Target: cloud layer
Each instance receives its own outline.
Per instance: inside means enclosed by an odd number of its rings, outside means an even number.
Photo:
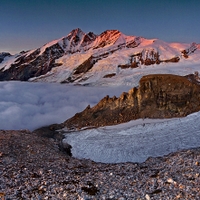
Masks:
[[[26,129],[33,130],[37,128],[55,123],[60,123],[71,117],[76,113],[81,111],[89,104],[92,106],[96,104],[100,99],[107,95],[113,96],[114,95],[118,96],[124,91],[128,91],[129,87],[125,86],[111,87],[94,87],[72,86],[58,84],[42,83],[37,83],[17,82],[12,81],[8,82],[0,82],[0,129],[9,130],[13,130]]]

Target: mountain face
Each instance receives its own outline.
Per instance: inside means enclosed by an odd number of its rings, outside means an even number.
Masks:
[[[93,32],[85,33],[79,29],[74,29],[66,37],[50,42],[37,49],[20,53],[9,58],[11,59],[5,61],[0,57],[0,81],[5,80],[38,81],[86,84],[100,80],[111,79],[120,76],[125,70],[129,69],[139,68],[143,66],[150,66],[165,65],[171,63],[187,62],[189,60],[194,60],[200,56],[200,45],[195,43],[189,44],[169,43],[156,39],[146,39],[142,37],[131,36],[127,36],[117,30],[108,30],[96,36]]]
[[[85,127],[95,127],[111,125],[115,125],[121,123],[127,122],[131,120],[142,118],[163,118],[182,117],[192,113],[200,110],[200,84],[198,76],[192,75],[192,74],[185,77],[182,76],[161,74],[157,74],[153,75],[149,75],[145,76],[140,80],[138,88],[132,88],[128,93],[124,92],[119,98],[107,96],[100,101],[97,105],[91,108],[89,106],[83,111],[77,114],[73,117],[64,122],[64,126],[70,129],[75,129]]]
[[[11,54],[7,52],[4,52],[0,53],[0,63],[2,63],[4,59],[5,58],[9,56],[11,56]]]

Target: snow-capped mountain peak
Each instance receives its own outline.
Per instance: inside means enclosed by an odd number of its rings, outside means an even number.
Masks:
[[[159,66],[180,63],[200,62],[200,45],[195,43],[190,44],[174,43],[168,43],[158,39],[147,39],[139,36],[128,36],[122,33],[118,30],[107,30],[98,35],[91,32],[85,33],[79,28],[73,30],[67,35],[59,39],[50,42],[37,49],[32,50],[15,55],[5,59],[0,64],[0,80],[20,80],[25,81],[29,80],[55,82],[72,82],[82,84],[89,84],[99,82],[114,82],[120,78],[125,80],[128,75],[129,77],[135,68],[145,68],[142,66]]]
[[[105,46],[114,44],[119,37],[120,37],[121,33],[117,30],[109,30],[105,31],[99,35],[95,41],[94,48],[100,48]]]
[[[80,37],[81,37],[81,36],[86,34],[79,28],[75,28],[77,29],[73,29],[67,36],[69,40],[73,37],[77,37],[75,36]]]
[[[66,48],[67,43],[70,47],[74,47],[76,46],[80,47],[84,40],[84,37],[87,35],[80,29],[78,28],[73,30],[66,36],[68,37],[64,38],[63,39],[63,44],[66,45],[62,47]]]

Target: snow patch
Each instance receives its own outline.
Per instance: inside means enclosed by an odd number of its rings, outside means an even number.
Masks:
[[[11,66],[11,64],[13,64],[17,58],[19,54],[14,55],[5,57],[2,63],[0,63],[0,70],[4,70],[2,71],[8,70]]]

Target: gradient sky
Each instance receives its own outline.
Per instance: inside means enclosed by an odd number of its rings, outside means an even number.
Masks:
[[[157,38],[169,42],[184,42],[188,43],[195,42],[200,43],[200,0],[111,0],[0,0],[0,51],[7,51],[13,53],[19,52],[25,50],[37,48],[48,42],[65,36],[73,29],[80,28],[85,32],[91,31],[97,34],[109,29],[117,29],[127,35],[142,36],[146,38]]]

